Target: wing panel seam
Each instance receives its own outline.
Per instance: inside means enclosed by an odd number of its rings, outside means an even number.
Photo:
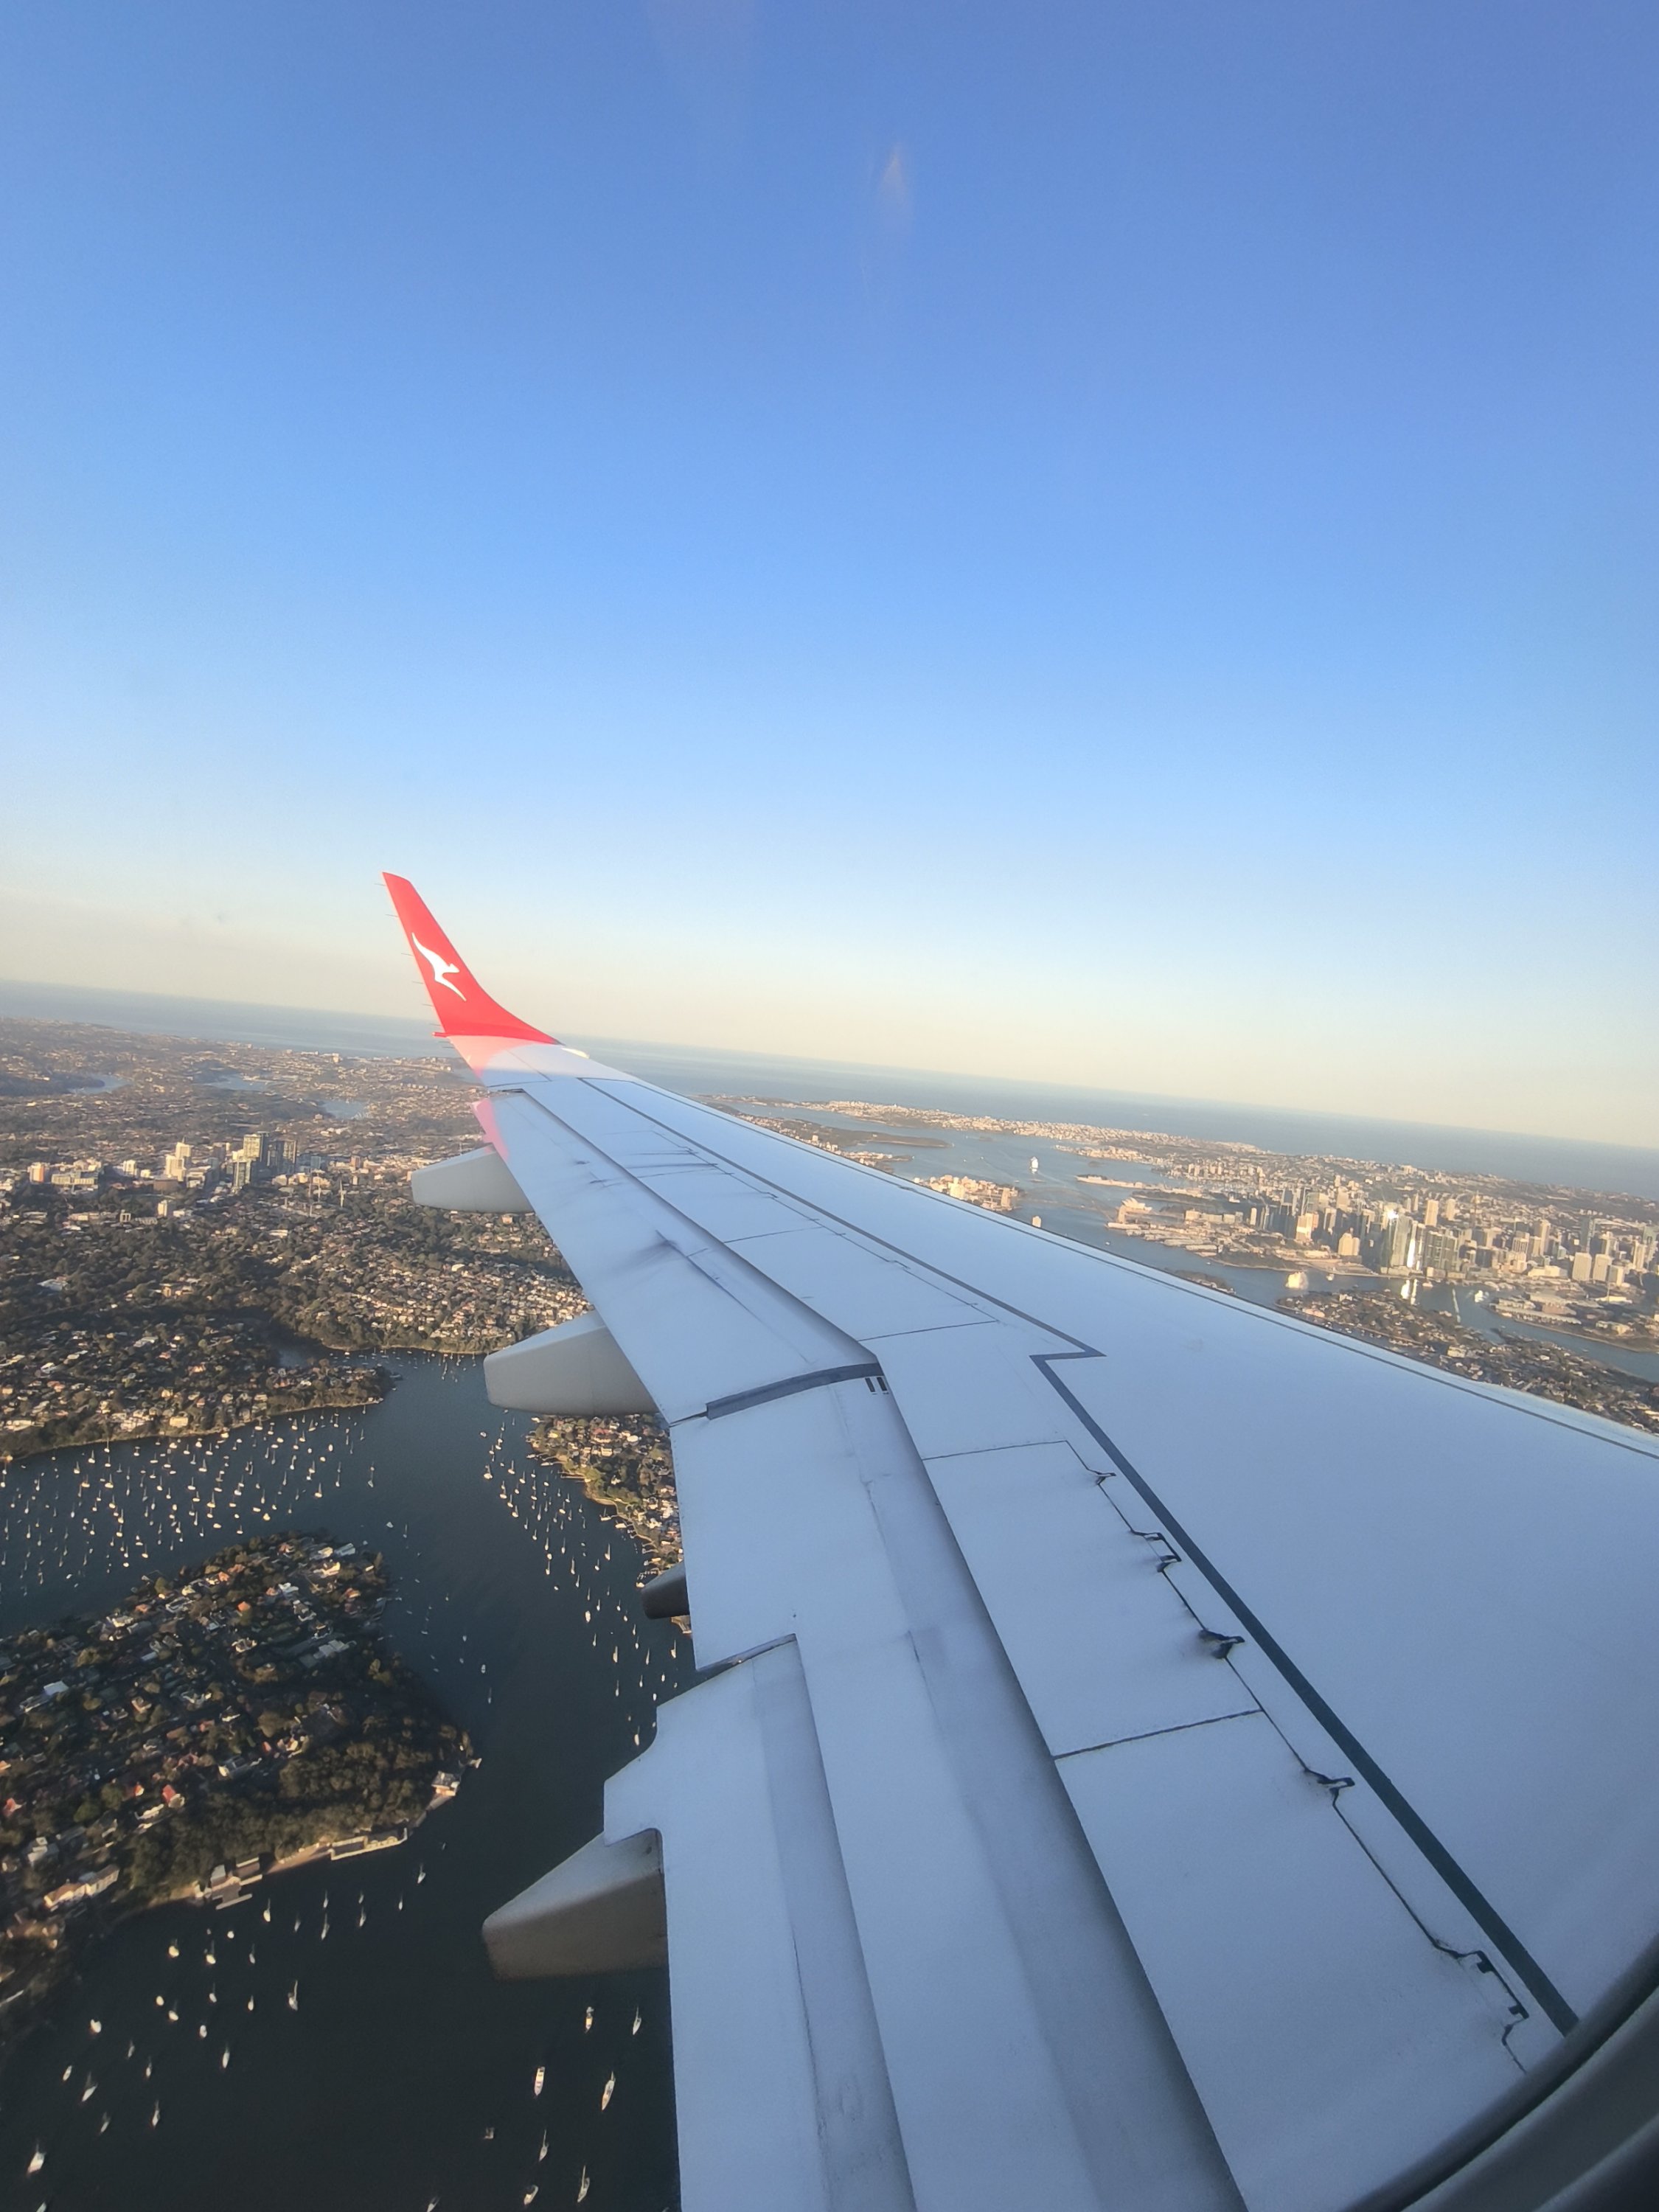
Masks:
[[[1346,1756],[1450,1891],[1499,1952],[1515,1965],[1552,2023],[1564,2036],[1577,2025],[1577,2014],[1498,1911],[1351,1729],[1343,1722],[1121,1450],[1051,1368],[1054,1360],[1089,1354],[1032,1354],[1034,1364],[1118,1469],[1169,1529],[1171,1538],[1229,1606],[1261,1652]]]

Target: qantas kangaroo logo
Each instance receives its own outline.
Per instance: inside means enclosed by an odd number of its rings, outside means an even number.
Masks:
[[[463,972],[458,964],[449,961],[421,943],[410,932],[410,941],[418,955],[431,967],[434,987],[441,984],[465,1000],[465,992],[449,978]]]

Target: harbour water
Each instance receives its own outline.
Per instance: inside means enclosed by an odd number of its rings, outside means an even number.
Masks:
[[[868,1121],[825,1115],[817,1118],[845,1126],[875,1149],[901,1151],[907,1144],[918,1146],[896,1172],[924,1179],[952,1175],[1016,1186],[1023,1192],[1020,1218],[1037,1218],[1045,1228],[1137,1264],[1221,1285],[1254,1304],[1277,1306],[1291,1284],[1316,1293],[1333,1287],[1379,1297],[1397,1297],[1402,1286],[1396,1281],[1330,1273],[1320,1262],[1329,1256],[1315,1249],[1294,1268],[1239,1265],[1138,1238],[1112,1226],[1109,1217],[1120,1200],[1143,1190],[1188,1187],[1176,1175],[1135,1163],[1102,1162],[1060,1143],[1030,1139],[993,1133],[932,1129],[874,1133]],[[1445,1314],[1482,1335],[1520,1336],[1553,1345],[1650,1382],[1659,1382],[1659,1352],[1602,1337],[1592,1338],[1501,1316],[1468,1286],[1413,1283],[1408,1288],[1414,1304]],[[1121,1187],[1092,1188],[1078,1181],[1085,1172],[1121,1179]]]
[[[179,1904],[127,1922],[95,1951],[0,2070],[0,2204],[25,2212],[432,2212],[587,2203],[592,2212],[659,2212],[676,2194],[666,1987],[663,1973],[504,1986],[490,1977],[477,1931],[484,1915],[599,1831],[604,1779],[651,1741],[654,1704],[692,1681],[689,1645],[638,1611],[638,1549],[570,1482],[540,1467],[522,1447],[526,1421],[488,1406],[477,1364],[398,1356],[395,1388],[379,1407],[216,1438],[68,1452],[19,1462],[0,1483],[0,1629],[108,1606],[147,1575],[188,1564],[240,1536],[301,1526],[383,1552],[398,1590],[386,1632],[471,1734],[483,1763],[401,1848],[276,1876],[228,1912]]]

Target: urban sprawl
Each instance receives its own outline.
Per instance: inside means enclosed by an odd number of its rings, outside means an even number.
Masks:
[[[446,1063],[202,1044],[46,1023],[0,1022],[0,1462],[50,1450],[212,1434],[301,1413],[366,1408],[393,1385],[388,1354],[477,1356],[585,1310],[581,1291],[532,1216],[431,1213],[408,1199],[410,1170],[477,1141],[465,1076]],[[389,1842],[453,1788],[465,1748],[375,1632],[387,1589],[380,1564],[313,1532],[284,1530],[229,1549],[173,1581],[155,1577],[106,1614],[13,1635],[0,1649],[0,2031],[61,1976],[83,1935],[161,1897],[226,1898],[297,1855]],[[1250,1146],[1047,1121],[1004,1121],[858,1102],[722,1101],[754,1120],[968,1203],[1095,1238],[1164,1249],[1158,1263],[1235,1289],[1209,1268],[1282,1270],[1271,1289],[1303,1317],[1480,1380],[1533,1391],[1649,1431],[1659,1429],[1659,1389],[1595,1355],[1601,1342],[1638,1351],[1659,1340],[1659,1205],[1382,1163],[1268,1153]],[[657,1422],[632,1418],[536,1422],[529,1449],[580,1483],[639,1544],[642,1575],[677,1560],[680,1539],[669,1440]],[[1048,1155],[1028,1184],[1006,1146],[988,1176],[985,1139],[1019,1139]],[[1460,1296],[1516,1328],[1471,1328]]]

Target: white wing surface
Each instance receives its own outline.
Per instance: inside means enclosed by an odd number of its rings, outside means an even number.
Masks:
[[[1517,2212],[1628,2177],[1656,2112],[1652,1953],[1659,1935],[1659,1454],[1644,1437],[1549,1404],[1472,1384],[958,1203],[629,1079],[535,1032],[489,1000],[409,885],[387,878],[441,1022],[479,1078],[484,1151],[416,1179],[434,1202],[532,1206],[598,1316],[489,1362],[492,1394],[537,1411],[658,1408],[672,1435],[700,1685],[659,1711],[655,1741],[608,1785],[605,1839],[496,1916],[489,1935],[506,1972],[580,1971],[655,1956],[665,1897],[684,2212],[1335,2211],[1411,2203]]]

